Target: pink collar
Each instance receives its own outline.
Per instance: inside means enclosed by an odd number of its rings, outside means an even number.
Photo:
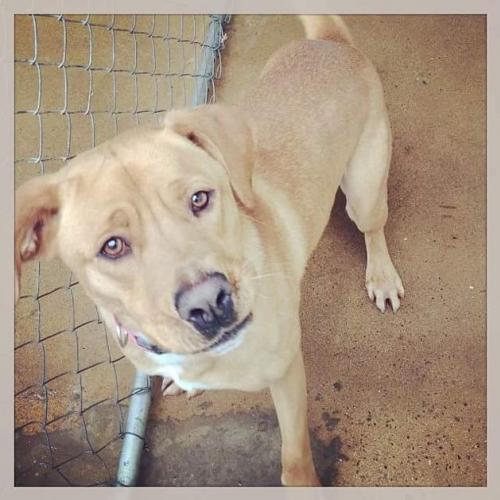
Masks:
[[[156,345],[149,343],[140,332],[133,332],[124,327],[116,317],[117,316],[113,315],[116,327],[116,332],[119,344],[123,348],[125,347],[130,339],[133,344],[142,349],[157,354],[164,354],[168,352],[163,350]]]

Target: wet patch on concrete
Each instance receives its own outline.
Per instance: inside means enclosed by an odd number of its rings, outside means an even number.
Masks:
[[[322,419],[325,424],[326,430],[330,431],[334,430],[337,426],[337,425],[340,420],[339,418],[334,417],[329,413],[325,411],[325,412],[322,413]]]
[[[161,422],[149,422],[146,441],[146,450],[142,460],[139,484],[145,486],[280,486],[281,466],[281,441],[277,419],[274,412],[261,410],[246,413],[242,412],[227,413],[219,416],[194,416],[181,422],[171,418]],[[338,463],[348,459],[342,452],[342,442],[338,436],[326,444],[313,432],[311,436],[313,455],[317,470],[323,485],[328,486],[336,483]]]
[[[115,415],[119,408],[115,405],[102,404],[85,412],[85,422],[80,415],[70,415],[46,426],[44,431],[39,423],[15,432],[15,486],[81,486],[112,485],[115,481],[117,464],[122,442],[120,437],[119,420]]]
[[[109,464],[100,455],[93,452],[89,449],[82,451],[82,442],[70,431],[58,431],[48,435],[54,453],[62,451],[68,457],[67,461],[62,463],[57,469],[53,466],[45,434],[30,435],[22,434],[16,435],[15,474],[14,486],[82,486],[111,485],[114,481],[114,465],[112,460]]]

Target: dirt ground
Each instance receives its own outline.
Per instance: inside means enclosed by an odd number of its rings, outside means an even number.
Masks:
[[[302,294],[303,345],[308,382],[310,428],[315,462],[324,484],[336,486],[414,485],[429,486],[482,486],[486,484],[486,50],[485,16],[344,16],[358,47],[372,59],[381,74],[393,129],[394,143],[389,190],[390,217],[385,231],[391,254],[407,291],[400,312],[382,314],[369,302],[364,286],[364,239],[345,214],[343,196],[338,194],[329,225],[307,268]],[[16,322],[16,425],[25,425],[16,454],[16,467],[39,461],[47,436],[28,423],[56,417],[69,408],[87,407],[95,401],[112,401],[127,394],[133,370],[107,338],[92,306],[65,268],[57,262],[42,265],[39,291],[33,266],[25,271]],[[140,476],[140,485],[183,485],[260,486],[280,484],[280,437],[269,393],[209,392],[188,401],[185,397],[163,398],[155,391]],[[301,26],[295,16],[232,16],[223,57],[222,79],[217,86],[217,101],[237,104],[240,95],[253,84],[270,54],[286,42],[302,36]],[[102,403],[86,421],[90,431],[85,437],[97,450],[118,433],[117,404]],[[58,420],[54,429],[46,429],[62,462],[81,445],[83,428]],[[31,137],[38,137],[38,124],[23,116],[16,121],[16,154],[21,158],[38,154]],[[36,80],[31,66],[16,75],[16,106],[32,110],[36,96]],[[47,156],[66,154],[66,131],[47,116],[44,141]],[[43,106],[59,108],[63,100],[58,74],[47,71]],[[78,109],[86,106],[88,85],[69,75],[71,103]],[[88,123],[74,119],[74,149],[91,147]],[[51,45],[40,27],[40,52],[59,60],[60,41]],[[100,461],[90,464],[71,463],[86,480],[103,467]],[[114,471],[119,442],[113,441],[100,457]],[[30,19],[16,49],[31,58]],[[106,82],[95,79],[97,105],[105,108]],[[113,133],[110,123],[96,121],[96,142]],[[39,467],[36,474],[45,474],[46,484],[65,484],[58,475]],[[32,165],[16,165],[17,182],[34,174]],[[133,94],[125,90],[119,106],[134,109]],[[17,481],[22,484],[41,484],[31,471]],[[59,160],[45,163],[47,171],[61,167]],[[54,338],[37,344],[28,343],[54,334]],[[87,41],[74,46],[85,55]],[[80,357],[74,357],[77,329]],[[48,380],[46,394],[36,392]],[[35,392],[22,392],[33,383]],[[28,296],[39,294],[38,304]],[[42,405],[48,395],[52,404]],[[84,55],[76,62],[86,64]]]
[[[339,194],[323,238],[311,260],[303,283],[302,326],[315,462],[325,485],[341,486],[410,485],[443,486],[486,485],[486,402],[485,255],[486,205],[485,118],[485,18],[478,16],[345,16],[357,45],[372,59],[381,74],[393,129],[394,145],[389,188],[390,217],[386,230],[389,247],[407,292],[400,312],[380,314],[368,299],[364,287],[364,241],[344,212],[343,196]],[[209,392],[189,401],[184,398],[155,398],[148,430],[148,450],[143,458],[141,482],[150,485],[279,485],[279,435],[269,393]],[[223,55],[223,78],[217,89],[217,101],[237,104],[239,96],[253,84],[269,55],[279,46],[302,35],[300,23],[292,16],[233,16],[228,32],[228,40]]]

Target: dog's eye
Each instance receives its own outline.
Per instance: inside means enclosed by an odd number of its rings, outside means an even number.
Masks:
[[[116,259],[122,257],[127,254],[130,250],[130,245],[123,239],[119,237],[114,236],[105,242],[100,251],[100,255],[112,259]]]
[[[211,195],[211,191],[198,191],[191,196],[191,210],[195,215],[199,212],[207,208],[209,204]]]

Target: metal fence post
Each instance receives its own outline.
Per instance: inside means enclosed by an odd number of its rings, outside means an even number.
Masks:
[[[151,400],[151,387],[149,377],[141,372],[137,371],[135,376],[134,385],[134,392],[130,399],[130,402],[123,442],[120,455],[117,476],[117,486],[134,486],[137,480],[142,452],[144,445],[144,439],[146,427]]]

